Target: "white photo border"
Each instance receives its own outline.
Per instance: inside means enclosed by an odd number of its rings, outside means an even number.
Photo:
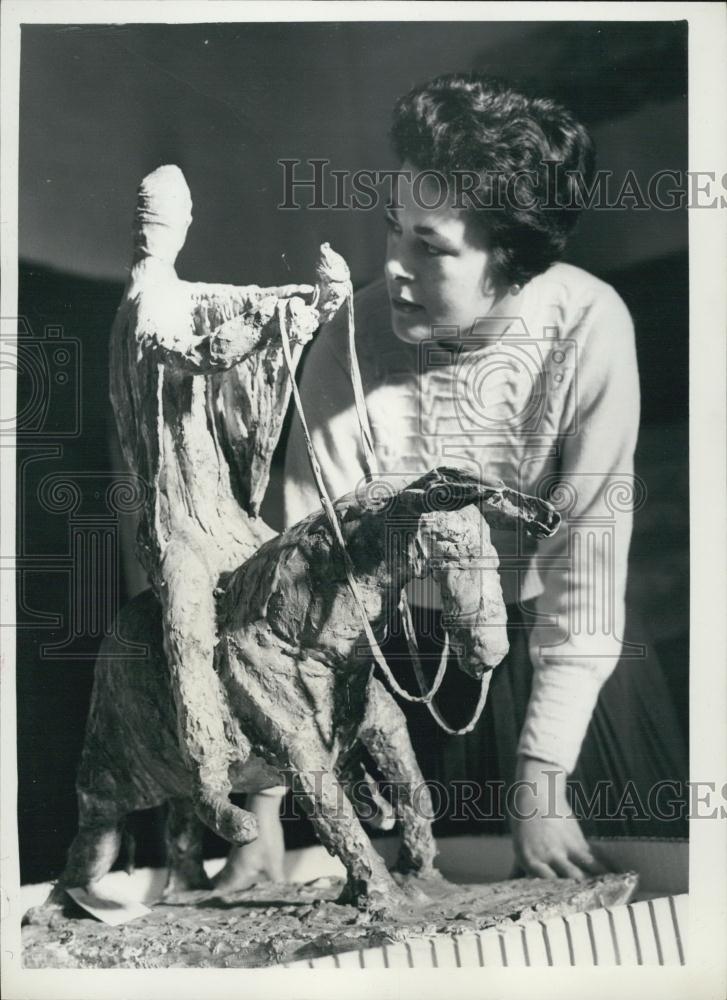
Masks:
[[[727,972],[724,943],[727,938],[727,819],[693,820],[690,825],[690,910],[687,966],[679,968],[595,969],[418,970],[302,973],[283,969],[219,970],[24,970],[21,965],[17,826],[16,819],[17,777],[15,709],[15,637],[12,629],[0,629],[2,717],[2,825],[1,838],[3,995],[10,1000],[51,998],[152,997],[196,998],[337,996],[343,987],[349,997],[406,998],[452,995],[485,997],[558,997],[600,997],[723,998],[727,993]],[[193,0],[22,0],[6,0],[2,7],[2,148],[0,317],[17,317],[18,185],[18,112],[21,23],[147,23],[434,20],[451,21],[688,21],[689,28],[689,170],[727,171],[727,132],[724,127],[723,96],[727,91],[727,15],[719,3],[581,3],[299,2],[197,2]],[[689,210],[690,297],[691,713],[690,767],[692,780],[714,781],[719,790],[727,780],[727,646],[725,628],[727,531],[725,441],[727,274],[727,230],[724,205],[716,210]],[[0,448],[2,487],[0,621],[14,621],[15,449]],[[4,420],[15,416],[15,373],[0,370],[0,414]]]

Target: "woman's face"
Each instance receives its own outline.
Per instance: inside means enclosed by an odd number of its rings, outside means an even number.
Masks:
[[[439,183],[429,175],[419,184],[415,183],[417,168],[407,163],[401,169],[411,172],[411,181],[402,175],[399,186],[399,210],[387,210],[386,220],[388,229],[385,271],[394,333],[403,341],[414,344],[429,339],[439,339],[433,327],[456,327],[463,336],[471,329],[476,320],[487,315],[495,300],[495,293],[490,276],[489,257],[470,216],[464,209],[452,207],[452,196],[442,200]],[[439,201],[445,201],[441,208],[425,208]],[[447,339],[457,336],[457,331],[448,330]]]

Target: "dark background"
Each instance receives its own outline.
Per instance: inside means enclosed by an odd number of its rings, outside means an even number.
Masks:
[[[92,682],[93,657],[108,617],[138,583],[114,545],[123,534],[124,516],[105,504],[105,491],[113,475],[107,367],[108,336],[129,263],[131,217],[138,180],[161,163],[176,162],[186,174],[195,204],[195,220],[178,264],[185,279],[260,284],[309,280],[319,243],[327,239],[349,260],[357,287],[378,275],[384,254],[381,212],[279,211],[283,183],[278,158],[329,158],[333,169],[394,168],[386,138],[391,104],[405,89],[440,72],[478,68],[563,101],[593,130],[601,167],[622,178],[631,169],[643,184],[659,169],[687,170],[686,23],[469,23],[264,24],[24,27],[22,31],[20,122],[20,333],[18,443],[18,754],[21,881],[37,881],[57,875],[76,827],[74,780]],[[648,487],[648,502],[637,514],[631,557],[629,608],[643,619],[667,674],[686,736],[688,687],[688,251],[686,209],[664,212],[653,209],[587,213],[580,224],[565,258],[615,285],[635,319],[643,404],[636,468]],[[159,815],[138,818],[140,864],[160,862]],[[264,513],[279,527],[280,447]],[[57,480],[74,483],[78,503],[64,506]],[[304,824],[286,824],[289,844],[309,836]],[[110,555],[97,540],[114,539]]]

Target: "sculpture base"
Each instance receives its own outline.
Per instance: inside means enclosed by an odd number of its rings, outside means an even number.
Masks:
[[[25,968],[174,968],[183,967],[236,968],[261,967],[430,936],[443,931],[451,935],[591,910],[627,902],[637,884],[635,874],[610,874],[580,882],[568,880],[517,879],[483,885],[456,885],[441,879],[428,880],[420,885],[429,899],[414,902],[395,918],[376,920],[352,907],[334,902],[343,888],[342,879],[326,876],[305,884],[265,883],[237,892],[196,891],[183,893],[155,904],[149,913],[117,928],[97,921],[69,900],[68,915],[55,914],[48,923],[23,927],[23,960]]]

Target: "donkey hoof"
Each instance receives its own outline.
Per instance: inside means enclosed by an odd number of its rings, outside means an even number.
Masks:
[[[337,903],[357,906],[359,911],[358,922],[364,923],[393,918],[405,911],[411,910],[412,902],[393,882],[389,887],[355,891],[347,884],[343,891],[336,901]]]

